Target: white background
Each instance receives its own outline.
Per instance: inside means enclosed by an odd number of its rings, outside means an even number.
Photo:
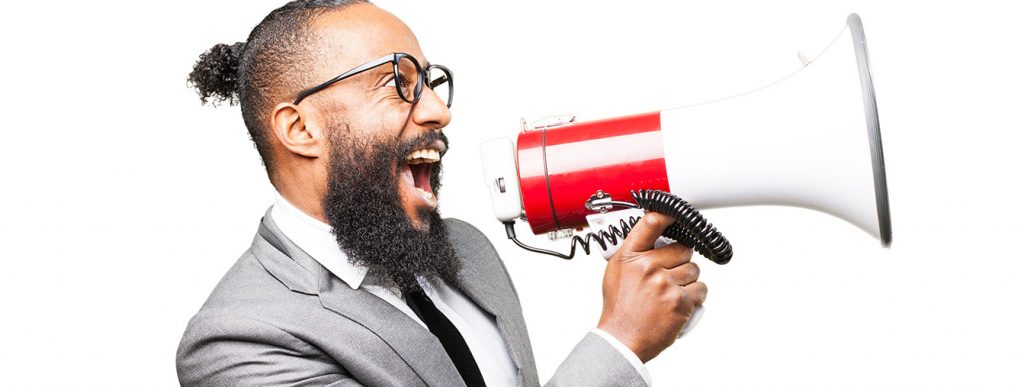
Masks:
[[[444,216],[463,218],[485,231],[499,249],[520,292],[542,380],[547,379],[570,349],[598,320],[603,259],[589,256],[569,262],[520,251],[504,238],[480,181],[477,145],[490,137],[515,135],[519,120],[572,112],[585,120],[631,114],[733,94],[776,79],[797,65],[796,52],[827,44],[853,11],[863,17],[876,82],[894,222],[894,243],[889,251],[852,226],[820,213],[788,208],[740,208],[706,211],[738,249],[733,263],[719,267],[699,258],[710,292],[705,317],[695,331],[648,364],[657,386],[1020,385],[1024,359],[1022,257],[1017,242],[1024,233],[1021,184],[1024,30],[1013,2],[763,1],[680,2],[508,1],[499,2],[379,1],[414,28],[429,59],[456,70],[457,87],[441,203]],[[0,366],[4,385],[175,385],[174,353],[185,325],[226,270],[248,246],[273,193],[235,107],[203,107],[184,81],[198,55],[216,43],[244,40],[250,29],[280,1],[108,2],[21,2],[5,5],[0,18],[3,135],[0,141]]]

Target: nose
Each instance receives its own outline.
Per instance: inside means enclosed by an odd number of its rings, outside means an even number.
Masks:
[[[414,106],[412,114],[412,119],[417,125],[436,130],[440,130],[450,123],[451,115],[445,101],[442,101],[440,97],[430,88],[424,87],[419,100]]]

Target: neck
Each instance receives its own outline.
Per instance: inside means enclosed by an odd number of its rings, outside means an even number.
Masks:
[[[276,165],[277,169],[272,182],[277,191],[291,204],[307,215],[324,223],[329,224],[324,212],[322,201],[326,192],[326,175],[325,167],[319,163],[319,159],[301,158],[288,158],[292,155],[276,155],[275,159],[280,161]]]
[[[303,186],[295,184],[281,184],[274,188],[291,204],[309,216],[326,224],[329,223],[324,213],[321,201],[322,195],[315,192],[317,190],[302,189]]]

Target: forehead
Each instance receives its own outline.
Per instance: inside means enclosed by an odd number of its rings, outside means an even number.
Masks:
[[[330,77],[371,60],[393,52],[402,52],[414,55],[422,64],[426,62],[415,36],[406,24],[389,12],[370,4],[356,4],[339,11],[329,12],[316,19],[312,26],[321,43],[321,57],[325,59],[321,70]]]

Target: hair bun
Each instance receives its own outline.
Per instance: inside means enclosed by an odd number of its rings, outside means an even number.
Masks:
[[[218,44],[201,54],[188,78],[188,86],[196,88],[203,105],[212,99],[214,103],[226,101],[232,104],[238,102],[239,72],[241,56],[245,46],[245,42],[239,42],[231,45],[225,44]]]

